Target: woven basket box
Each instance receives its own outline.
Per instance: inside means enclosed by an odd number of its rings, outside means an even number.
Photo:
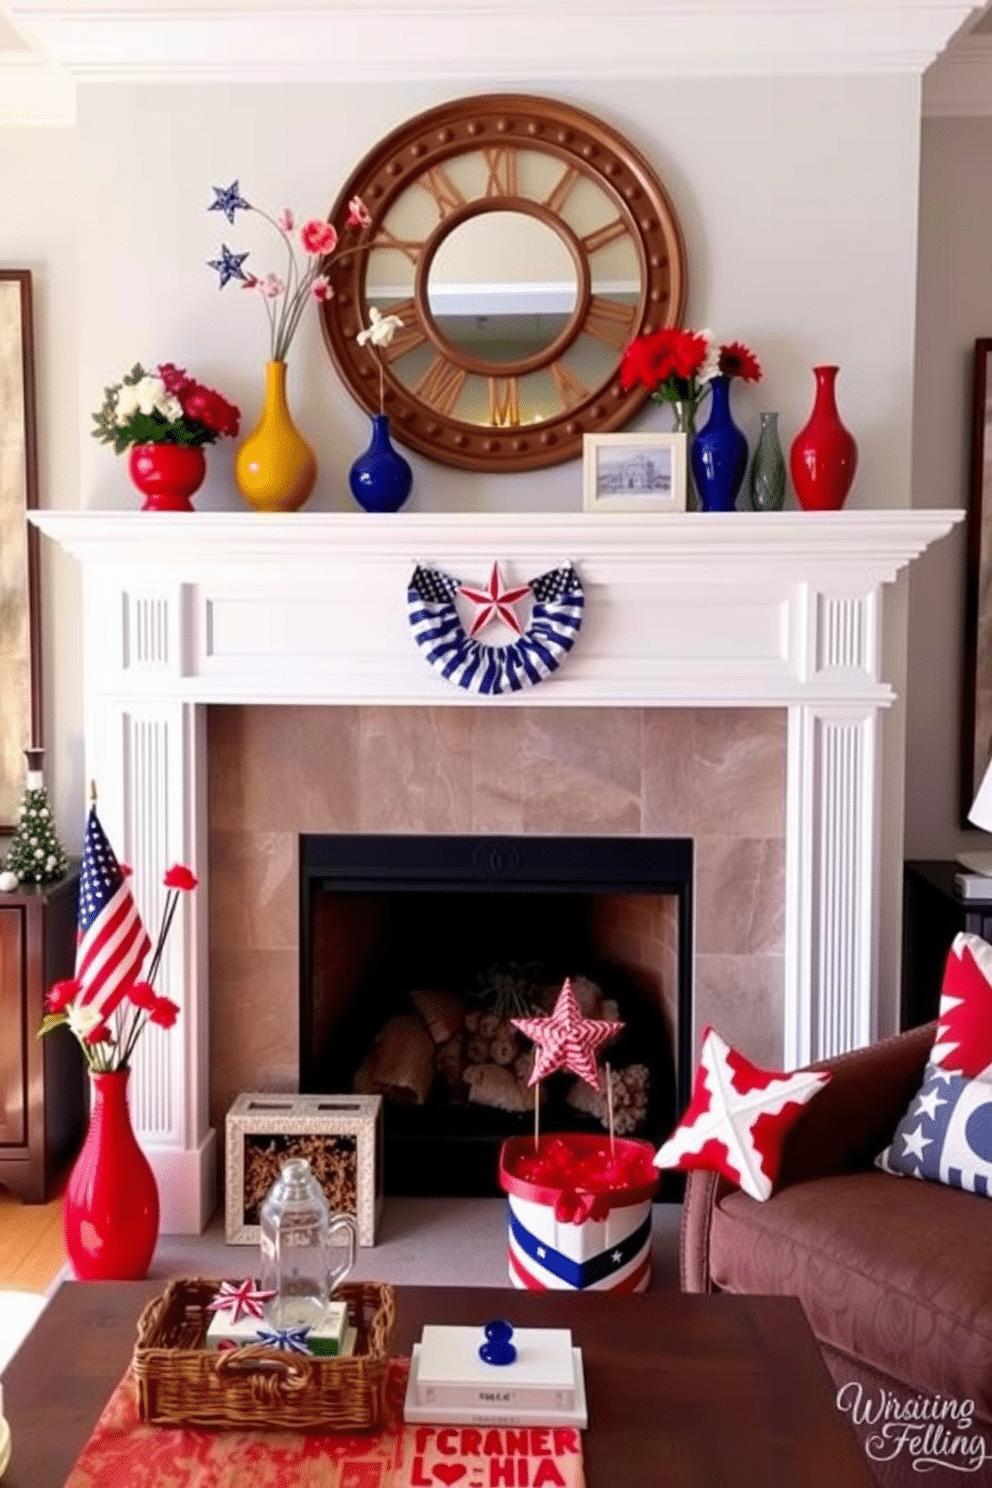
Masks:
[[[225,1232],[228,1243],[259,1244],[259,1206],[278,1176],[282,1164],[293,1158],[306,1158],[325,1192],[332,1213],[351,1214],[356,1220],[359,1246],[373,1246],[383,1201],[383,1117],[381,1096],[242,1093],[235,1099],[226,1116]]]
[[[206,1350],[205,1339],[211,1315],[207,1306],[219,1289],[219,1280],[183,1279],[169,1283],[164,1293],[148,1303],[140,1319],[132,1366],[137,1382],[141,1421],[153,1425],[259,1429],[361,1431],[378,1427],[383,1416],[385,1386],[395,1320],[395,1295],[392,1287],[379,1283],[344,1283],[335,1294],[348,1305],[350,1323],[356,1330],[355,1354],[341,1358],[297,1355],[256,1344],[220,1353]]]

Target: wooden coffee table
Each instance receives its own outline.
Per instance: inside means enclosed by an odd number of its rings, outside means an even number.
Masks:
[[[834,1388],[799,1304],[794,1299],[694,1296],[660,1292],[616,1297],[601,1293],[523,1293],[505,1289],[398,1288],[395,1354],[407,1354],[425,1322],[476,1324],[503,1315],[519,1326],[568,1326],[583,1351],[590,1423],[584,1442],[587,1488],[690,1488],[771,1488],[777,1484],[811,1488],[873,1488],[873,1479],[847,1420],[834,1406]],[[129,1360],[141,1307],[163,1287],[161,1281],[126,1283],[64,1283],[5,1373],[6,1412],[13,1432],[13,1457],[2,1488],[60,1488]]]

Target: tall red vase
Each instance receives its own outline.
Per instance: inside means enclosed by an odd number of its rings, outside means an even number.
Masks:
[[[837,510],[842,507],[852,484],[857,462],[857,444],[841,421],[836,403],[835,384],[839,368],[835,366],[813,367],[816,386],[814,406],[809,420],[793,441],[790,451],[790,470],[799,505],[808,510]]]
[[[128,464],[129,472],[134,485],[145,497],[141,510],[193,512],[194,508],[190,498],[203,482],[207,470],[203,447],[162,444],[138,444],[131,447]]]
[[[84,1144],[71,1174],[64,1205],[64,1233],[70,1262],[78,1280],[136,1280],[146,1276],[158,1236],[159,1202],[155,1177],[132,1129],[127,1099],[128,1069],[90,1075],[92,1099],[89,1127]]]

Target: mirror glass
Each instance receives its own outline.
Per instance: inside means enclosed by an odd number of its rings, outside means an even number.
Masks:
[[[462,223],[443,240],[431,264],[428,281],[428,301],[437,329],[453,347],[493,364],[512,363],[541,352],[557,339],[575,310],[578,289],[575,265],[564,239],[547,224],[528,214],[510,210],[496,210],[475,216]]]

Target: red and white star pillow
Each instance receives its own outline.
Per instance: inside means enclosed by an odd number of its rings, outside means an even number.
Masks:
[[[930,1061],[954,1073],[992,1083],[992,945],[973,933],[959,933],[953,942],[946,961],[935,1041]]]
[[[656,1167],[685,1170],[700,1169],[717,1170],[759,1202],[769,1198],[780,1167],[782,1140],[809,1101],[831,1078],[830,1073],[801,1070],[788,1074],[761,1069],[731,1047],[709,1026],[704,1033],[690,1104],[677,1128],[654,1157]]]

